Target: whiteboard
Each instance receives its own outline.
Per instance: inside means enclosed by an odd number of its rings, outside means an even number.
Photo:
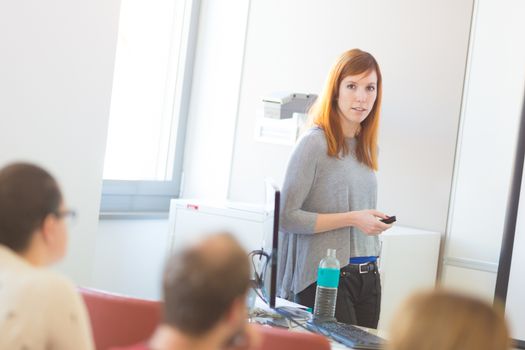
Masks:
[[[525,254],[525,187],[523,175],[523,163],[516,161],[514,169],[514,177],[519,179],[519,183],[514,183],[513,187],[521,183],[521,189],[519,194],[519,198],[512,198],[509,201],[508,216],[509,214],[506,230],[502,247],[496,292],[497,296],[505,301],[505,314],[511,329],[511,336],[518,341],[519,348],[525,348],[525,301],[523,297],[525,293]],[[518,142],[517,153],[517,159],[523,162],[525,150],[525,135],[520,135]],[[525,106],[524,104],[522,115],[520,133],[525,133]],[[514,231],[512,225],[514,219],[516,225]],[[513,189],[517,192],[517,186]]]
[[[518,201],[517,214],[515,218],[516,227],[512,235],[507,233],[504,234],[496,287],[496,294],[505,300],[505,316],[509,323],[512,338],[518,341],[518,348],[525,349],[525,301],[523,297],[525,292],[525,186],[522,169],[515,164],[513,168],[514,175],[521,183],[521,188]],[[524,70],[525,46],[520,38],[525,29],[525,23],[522,16],[525,12],[525,2],[514,0],[506,3],[508,12],[506,27],[507,33],[511,36],[514,43],[512,53],[518,60],[519,64],[514,65],[516,83],[521,82],[520,89],[515,89],[515,93],[520,92],[521,126],[517,131],[518,139],[517,151],[516,155],[520,161],[524,161],[525,145],[525,77]],[[513,242],[512,249],[509,243]],[[513,208],[507,208],[508,212]]]
[[[511,328],[511,334],[513,338],[525,343],[525,253],[525,184],[522,178],[522,183],[520,199],[520,205],[518,211],[512,256],[505,309],[505,313]]]

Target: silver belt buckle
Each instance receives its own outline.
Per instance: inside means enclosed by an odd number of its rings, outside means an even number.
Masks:
[[[364,266],[368,266],[369,263],[368,262],[366,263],[359,264],[359,273],[361,274],[368,273],[369,271],[367,267],[367,269],[363,271],[362,268]]]

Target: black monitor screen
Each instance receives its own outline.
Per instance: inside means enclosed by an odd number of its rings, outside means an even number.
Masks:
[[[272,229],[267,231],[265,234],[265,240],[263,244],[263,251],[269,255],[269,260],[267,268],[264,275],[264,282],[262,288],[262,293],[268,304],[271,308],[275,308],[276,302],[276,295],[277,289],[276,285],[277,279],[277,262],[278,246],[279,224],[280,200],[280,192],[276,185],[270,184],[268,192],[273,193],[273,222]]]

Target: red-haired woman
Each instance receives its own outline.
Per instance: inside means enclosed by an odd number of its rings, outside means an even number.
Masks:
[[[381,292],[380,280],[376,262],[380,252],[379,234],[392,226],[379,221],[388,217],[375,209],[377,198],[377,184],[375,172],[377,168],[377,140],[381,102],[382,82],[379,66],[372,55],[356,48],[342,54],[331,69],[323,91],[310,111],[314,126],[304,134],[296,146],[289,161],[283,188],[278,279],[280,296],[313,308],[315,297],[318,262],[326,256],[327,249],[337,249],[337,257],[342,265],[337,296],[336,319],[341,322],[376,328],[379,319]]]

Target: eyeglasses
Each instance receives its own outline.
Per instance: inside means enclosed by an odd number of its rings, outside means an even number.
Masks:
[[[59,219],[64,219],[68,225],[69,226],[73,224],[76,220],[77,216],[77,214],[75,210],[58,210],[52,213],[52,214]]]

